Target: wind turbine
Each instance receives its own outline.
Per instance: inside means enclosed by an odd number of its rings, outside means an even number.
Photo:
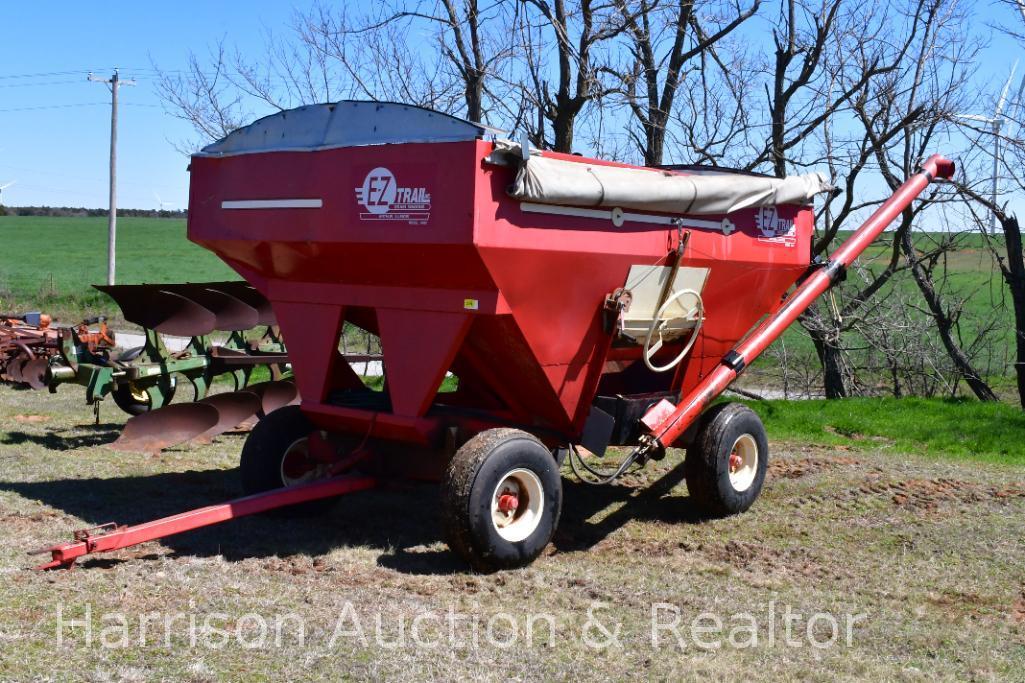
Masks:
[[[161,211],[165,210],[164,206],[172,206],[176,205],[172,202],[166,202],[162,201],[159,195],[154,191],[154,196],[157,201],[159,206],[159,210]]]
[[[5,184],[1,185],[0,186],[0,199],[2,199],[2,191],[7,188],[15,184],[18,181],[11,181]]]
[[[954,116],[959,119],[982,123],[990,127],[994,139],[993,158],[993,169],[991,199],[994,206],[996,207],[999,189],[999,174],[1002,157],[1001,132],[1006,118],[1003,113],[1007,100],[1007,96],[1019,62],[1015,61],[1008,78],[1003,88],[992,117],[970,114],[959,114]],[[1022,95],[1025,90],[1025,77],[1023,77],[1013,104],[1020,105]],[[996,213],[991,211],[990,233],[995,235],[996,227]],[[1025,17],[1025,8],[1019,0],[1019,5],[1022,9],[1023,17]]]

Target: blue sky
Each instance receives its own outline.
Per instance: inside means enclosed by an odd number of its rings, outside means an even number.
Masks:
[[[110,95],[105,85],[86,81],[89,69],[107,77],[116,65],[124,77],[134,77],[139,85],[121,88],[119,126],[119,206],[135,208],[157,208],[155,195],[181,209],[187,202],[187,160],[171,143],[192,137],[191,127],[164,112],[156,92],[152,63],[169,70],[184,68],[189,49],[199,53],[224,36],[245,51],[262,49],[265,29],[287,23],[293,11],[291,3],[257,0],[244,3],[212,2],[30,2],[4,3],[3,38],[0,42],[0,185],[15,179],[17,183],[2,193],[5,205],[69,205],[107,208]]]
[[[175,3],[127,2],[86,3],[76,2],[5,3],[3,39],[0,43],[0,185],[15,179],[17,183],[2,193],[5,205],[67,205],[106,208],[109,140],[109,93],[103,85],[86,81],[87,70],[107,77],[116,65],[124,77],[137,79],[137,86],[122,88],[119,133],[119,206],[131,208],[158,208],[155,195],[181,209],[187,202],[187,158],[175,149],[174,142],[193,138],[191,128],[163,111],[155,89],[154,63],[167,70],[183,69],[190,50],[200,53],[223,37],[245,53],[258,55],[264,46],[266,29],[285,29],[294,10],[313,3],[266,0],[248,0],[244,3],[179,1]],[[978,72],[979,78],[1003,81],[1012,62],[1025,53],[1006,38],[996,36]],[[985,25],[1010,11],[987,0],[977,0],[978,31],[986,35]]]

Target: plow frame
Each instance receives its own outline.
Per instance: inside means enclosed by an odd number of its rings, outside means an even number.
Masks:
[[[235,391],[248,386],[255,365],[269,365],[274,381],[283,377],[287,354],[277,326],[270,325],[258,340],[248,341],[243,331],[232,331],[223,344],[214,344],[209,334],[190,337],[183,351],[175,353],[168,350],[160,333],[144,327],[144,344],[138,356],[124,362],[110,358],[109,352],[90,348],[74,329],[62,329],[59,363],[52,363],[47,378],[48,391],[55,393],[59,384],[72,383],[86,387],[86,404],[91,405],[103,400],[118,386],[127,385],[134,391],[143,391],[149,396],[151,409],[158,409],[167,403],[173,390],[173,375],[186,377],[194,389],[194,400],[205,398],[215,377],[226,374],[232,375]]]

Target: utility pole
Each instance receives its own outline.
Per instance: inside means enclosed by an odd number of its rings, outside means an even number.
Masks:
[[[117,68],[115,68],[112,77],[108,79],[94,76],[91,72],[87,75],[89,81],[104,83],[108,85],[112,95],[111,114],[109,189],[108,247],[107,285],[115,285],[116,222],[117,216],[116,202],[117,134],[118,108],[118,94],[120,85],[135,85],[135,81],[121,79]]]

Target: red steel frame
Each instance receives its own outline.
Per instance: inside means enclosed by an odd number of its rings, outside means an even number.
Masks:
[[[815,271],[796,287],[780,308],[761,323],[726,355],[722,363],[693,388],[675,408],[665,400],[650,410],[644,420],[660,446],[670,446],[692,424],[706,406],[724,391],[743,369],[761,353],[821,294],[833,285],[855,258],[937,177],[950,178],[954,172],[954,163],[935,154],[925,162],[921,171],[906,182],[833,254],[827,266]],[[51,554],[51,560],[36,569],[70,567],[78,558],[91,553],[112,551],[163,537],[281,507],[371,489],[378,485],[373,477],[342,475],[326,480],[249,496],[133,526],[119,527],[112,524],[76,533],[76,541],[41,550]]]

